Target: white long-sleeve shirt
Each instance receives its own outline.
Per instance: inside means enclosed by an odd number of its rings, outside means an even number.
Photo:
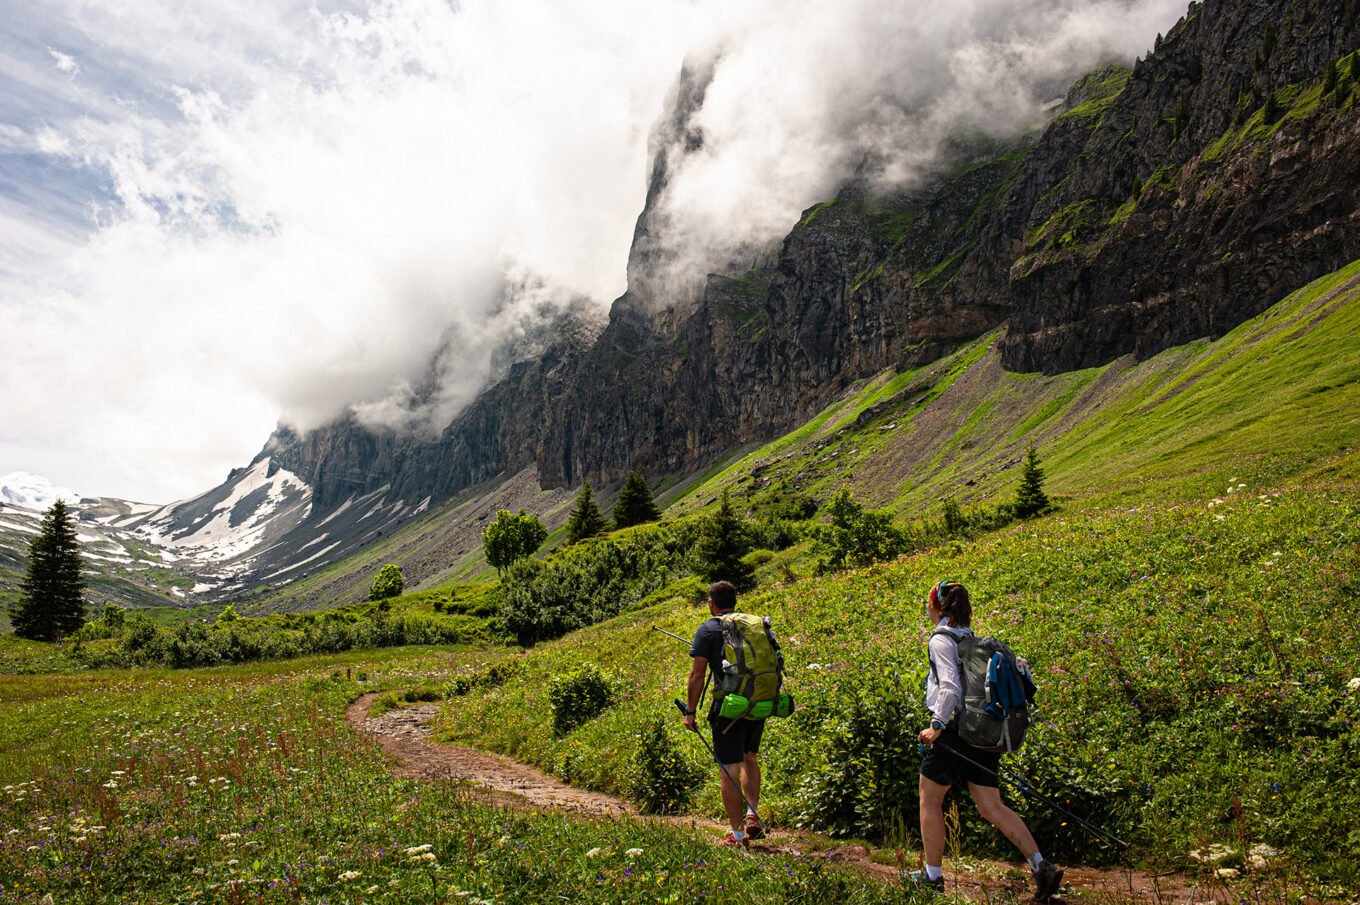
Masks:
[[[928,655],[934,668],[928,673],[926,687],[926,705],[934,718],[947,725],[951,722],[962,703],[963,688],[958,657],[958,645],[951,639],[940,634],[932,634],[928,644]],[[971,635],[973,631],[967,627],[953,627],[942,622],[939,626],[959,638]]]

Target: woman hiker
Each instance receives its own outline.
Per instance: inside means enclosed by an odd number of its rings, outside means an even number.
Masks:
[[[919,811],[925,863],[924,871],[902,872],[903,883],[943,892],[944,884],[942,866],[946,835],[942,804],[950,788],[964,782],[982,817],[1002,832],[1020,851],[1031,868],[1036,889],[1036,901],[1047,902],[1059,888],[1064,872],[1045,860],[1024,821],[1002,801],[998,785],[999,753],[980,750],[961,741],[956,718],[964,696],[956,639],[972,634],[970,597],[964,586],[954,581],[941,581],[929,591],[926,614],[935,628],[928,641],[928,654],[931,665],[926,688],[926,704],[931,714],[930,725],[917,736],[926,747],[919,776]]]

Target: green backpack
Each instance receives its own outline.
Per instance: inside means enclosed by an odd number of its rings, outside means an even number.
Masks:
[[[719,715],[728,718],[763,719],[773,716],[788,716],[793,710],[793,697],[782,692],[784,658],[772,632],[769,618],[746,613],[733,612],[718,616],[722,626],[724,645],[721,677],[715,684],[715,696],[719,702]]]

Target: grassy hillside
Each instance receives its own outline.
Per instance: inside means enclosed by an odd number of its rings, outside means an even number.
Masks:
[[[973,588],[979,630],[1004,637],[1037,664],[1046,719],[1015,763],[1047,790],[1135,843],[1134,859],[1189,869],[1210,844],[1228,845],[1238,866],[1261,844],[1283,853],[1266,870],[1307,869],[1322,877],[1314,892],[1356,887],[1360,837],[1348,815],[1360,807],[1360,787],[1351,770],[1360,746],[1355,719],[1357,644],[1354,623],[1360,604],[1360,427],[1360,266],[1352,266],[1300,292],[1217,342],[1199,342],[1137,365],[1129,361],[1057,378],[1004,374],[996,366],[989,338],[920,373],[881,376],[796,433],[747,455],[707,481],[671,510],[698,510],[725,489],[752,502],[791,489],[822,496],[846,482],[864,499],[893,504],[905,515],[934,512],[945,495],[976,504],[1012,494],[1023,449],[1036,444],[1062,503],[1058,512],[973,540],[957,540],[868,570],[812,579],[806,549],[796,548],[765,567],[766,585],[745,599],[746,608],[772,615],[788,650],[800,712],[768,733],[766,810],[777,821],[905,841],[911,840],[924,639],[921,597],[934,581],[949,576]],[[687,636],[704,614],[679,598],[664,601],[520,655],[503,686],[474,688],[443,712],[442,735],[507,752],[588,786],[623,792],[651,720],[671,717],[689,660],[681,644],[649,630],[653,624]],[[562,739],[552,733],[547,692],[550,680],[589,662],[613,675],[617,704]],[[1045,846],[1067,857],[1110,857],[1063,820],[1021,801]],[[996,842],[964,808],[966,844],[988,850]],[[697,743],[676,736],[696,765],[705,759]],[[774,581],[780,563],[804,579]],[[717,811],[711,783],[700,806]]]

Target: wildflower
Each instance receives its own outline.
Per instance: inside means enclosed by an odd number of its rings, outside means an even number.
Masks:
[[[226,862],[226,866],[234,866],[240,863],[238,859],[231,859]]]
[[[625,853],[629,858],[635,858],[643,854],[644,850],[636,847],[628,849]]]
[[[595,847],[586,852],[586,858],[594,858],[603,853],[603,849],[599,847]]]
[[[111,775],[118,776],[126,775],[126,771],[118,770],[111,771]]]
[[[118,785],[116,781],[110,780],[102,785],[102,787],[110,789],[117,789]]]
[[[425,844],[407,848],[403,851],[407,855],[417,855],[431,851],[433,845]]]
[[[1215,871],[1215,876],[1221,879],[1235,879],[1240,876],[1240,871],[1234,868],[1222,868]]]
[[[415,862],[423,862],[432,863],[437,860],[435,855],[430,852],[425,852],[423,853],[411,856],[408,860]]]
[[[377,892],[380,887],[376,885],[372,885],[365,890],[365,894],[371,895]]]
[[[218,841],[229,841],[239,839],[241,838],[241,834],[236,832],[231,832],[224,834],[219,834],[217,837]]]
[[[339,880],[346,882],[358,879],[362,876],[361,872],[350,870],[339,875]]]
[[[1360,677],[1355,677],[1348,681],[1347,685],[1348,689],[1352,691],[1360,689]]]
[[[1266,868],[1270,862],[1279,856],[1279,851],[1270,846],[1265,844],[1258,844],[1249,851],[1247,862],[1248,866],[1257,869]]]

